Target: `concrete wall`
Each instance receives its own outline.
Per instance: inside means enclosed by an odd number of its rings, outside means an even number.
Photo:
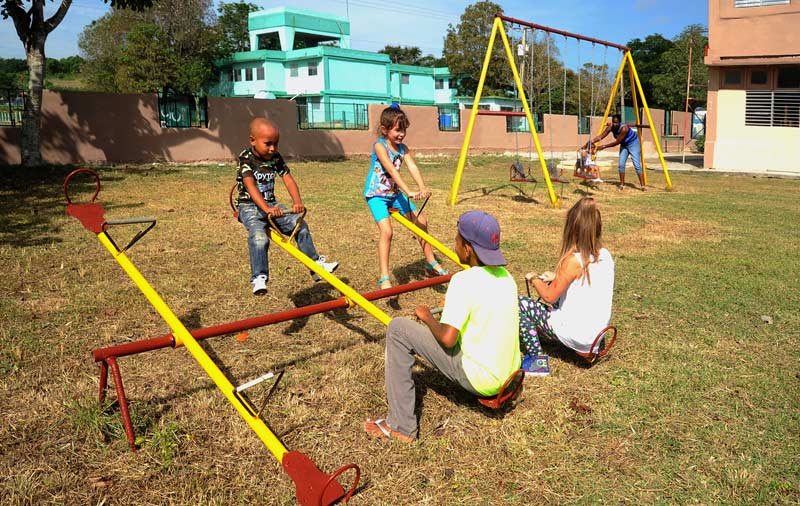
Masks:
[[[798,62],[800,51],[800,32],[797,28],[800,24],[800,2],[794,1],[785,5],[739,8],[734,8],[732,0],[709,0],[709,46],[705,61],[707,65],[731,65],[751,63],[783,63]]]
[[[379,116],[385,105],[373,104],[369,106],[370,130],[298,130],[296,104],[285,100],[208,97],[209,128],[162,128],[158,122],[157,97],[153,94],[115,94],[84,92],[58,92],[46,91],[43,98],[42,155],[50,163],[117,162],[232,160],[248,143],[247,125],[252,117],[265,116],[281,125],[280,151],[289,158],[331,158],[370,153],[376,134]],[[411,121],[407,142],[415,152],[456,154],[460,151],[470,111],[461,110],[461,132],[441,132],[438,126],[438,109],[434,107],[403,106]],[[479,116],[477,120],[470,145],[470,153],[499,153],[528,150],[533,144],[529,133],[506,133],[506,117]],[[540,134],[540,142],[546,156],[573,156],[575,149],[589,137],[577,135],[577,120],[575,116],[545,115],[545,134]],[[20,128],[0,127],[0,164],[16,164],[20,162]],[[644,133],[644,150],[653,153],[650,134]],[[654,122],[659,114],[654,110]]]

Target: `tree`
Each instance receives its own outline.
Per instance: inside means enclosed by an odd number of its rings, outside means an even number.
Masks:
[[[152,92],[168,87],[180,93],[198,93],[213,79],[214,61],[220,57],[220,40],[216,17],[213,12],[211,0],[161,0],[158,4],[139,13],[123,9],[115,9],[93,23],[82,32],[79,39],[79,46],[86,59],[84,70],[87,80],[95,89],[113,92]]]
[[[445,38],[443,54],[450,71],[453,75],[458,76],[458,91],[462,94],[473,95],[477,92],[478,77],[481,71],[495,15],[504,13],[501,6],[488,0],[482,0],[466,7],[457,26],[449,25]],[[508,89],[513,80],[509,64],[503,54],[502,43],[497,36],[494,51],[494,56],[490,61],[485,84],[486,89],[483,93],[497,93]]]
[[[229,3],[221,2],[218,8],[219,52],[222,57],[229,56],[236,52],[250,51],[248,21],[248,13],[259,10],[258,6],[252,3],[241,2]]]
[[[648,36],[643,40],[637,38],[629,41],[627,45],[631,48],[631,55],[635,63],[645,96],[649,100],[654,99],[653,78],[661,73],[663,63],[662,56],[673,47],[674,43],[660,34],[656,33]],[[653,101],[651,105],[655,106],[660,105]]]
[[[416,65],[422,55],[422,51],[419,47],[411,46],[399,46],[387,45],[377,52],[387,54],[392,62],[396,64]]]
[[[0,0],[0,12],[4,19],[11,18],[14,24],[16,32],[25,49],[28,71],[28,94],[23,110],[21,152],[23,165],[28,166],[41,165],[40,136],[42,95],[45,76],[45,45],[47,37],[61,22],[72,4],[72,0],[62,0],[55,14],[46,20],[44,14],[44,0]],[[140,9],[151,6],[153,0],[110,0],[112,6],[133,9]],[[31,4],[28,9],[23,8],[25,4]]]
[[[660,59],[659,72],[652,77],[653,92],[653,100],[663,108],[675,110],[683,110],[685,106],[686,95],[687,73],[689,65],[689,49],[691,40],[692,49],[690,98],[699,101],[704,101],[707,93],[708,70],[703,60],[703,50],[708,40],[704,34],[705,26],[694,24],[686,27],[672,41],[672,47],[663,53]]]

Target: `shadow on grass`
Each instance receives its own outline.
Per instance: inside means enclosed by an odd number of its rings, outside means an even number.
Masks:
[[[456,204],[460,204],[472,200],[488,196],[503,189],[511,187],[518,192],[513,195],[508,195],[502,194],[496,196],[504,197],[516,202],[538,204],[542,203],[533,196],[538,183],[531,183],[534,187],[530,190],[530,194],[526,192],[519,184],[507,183],[490,188],[485,186],[463,191],[459,195],[459,199]]]
[[[318,282],[306,289],[294,293],[290,297],[295,307],[301,307],[333,300],[339,298],[343,295],[332,286],[324,282]],[[355,318],[346,307],[321,313],[327,318],[362,336],[366,341],[371,342],[377,340],[374,336],[364,329],[351,323]],[[290,325],[283,330],[283,335],[290,335],[295,334],[303,330],[309,321],[310,316],[296,318],[291,321]],[[349,278],[340,278],[340,280],[346,284],[350,283]]]
[[[502,419],[513,410],[516,402],[507,403],[503,409],[493,410],[485,407],[478,402],[477,397],[446,378],[442,373],[423,362],[417,362],[423,365],[422,371],[413,373],[417,402],[415,408],[415,413],[420,422],[424,417],[424,406],[426,395],[429,389],[446,398],[452,403],[480,413],[490,418]],[[442,427],[436,427],[433,431],[438,431]]]
[[[60,235],[60,228],[53,224],[65,215],[67,202],[64,193],[63,184],[67,175],[78,167],[71,165],[47,165],[36,168],[27,168],[20,166],[4,167],[0,172],[0,245],[8,245],[14,247],[30,247],[62,242]],[[86,203],[95,190],[95,179],[89,174],[79,174],[71,180],[68,190],[73,203]],[[129,168],[112,169],[102,168],[92,168],[100,174],[101,190],[96,201],[103,203],[102,186],[125,179],[117,171],[126,172]],[[117,206],[104,202],[105,210],[138,207],[144,204]],[[165,174],[174,170],[159,170],[158,174]],[[142,169],[130,169],[130,171],[146,171]]]

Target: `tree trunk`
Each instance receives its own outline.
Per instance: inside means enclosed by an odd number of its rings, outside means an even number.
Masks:
[[[29,76],[28,94],[24,103],[22,125],[21,160],[24,167],[41,166],[43,162],[40,149],[41,143],[40,135],[42,99],[45,74],[45,53],[44,49],[47,32],[35,35],[33,43],[26,47],[26,54]]]

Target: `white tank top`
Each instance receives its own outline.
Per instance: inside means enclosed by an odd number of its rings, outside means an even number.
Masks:
[[[591,261],[588,268],[591,284],[584,278],[579,278],[573,281],[558,301],[557,308],[551,312],[549,323],[560,341],[567,346],[579,352],[589,352],[593,341],[602,329],[610,323],[614,283],[614,262],[608,250],[601,248],[598,262]],[[582,267],[581,256],[577,251],[574,255]]]

